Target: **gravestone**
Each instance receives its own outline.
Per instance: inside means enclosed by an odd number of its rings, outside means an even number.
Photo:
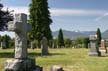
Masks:
[[[35,42],[33,41],[31,41],[31,49],[34,49],[35,47]]]
[[[107,53],[106,42],[107,41],[103,39],[102,38],[101,43],[100,51],[103,52]]]
[[[57,45],[55,41],[54,41],[52,45],[52,48],[57,48]]]
[[[2,40],[1,45],[1,49],[5,49],[6,47],[5,41],[4,43]]]
[[[27,53],[27,32],[31,31],[30,30],[30,26],[31,25],[27,24],[27,15],[22,13],[20,14],[15,14],[14,21],[9,22],[8,25],[8,30],[11,31],[15,32],[15,58],[13,59],[7,60],[5,66],[6,64],[5,69],[5,71],[42,71],[42,67],[38,66],[35,65],[35,59],[32,59],[28,58]]]
[[[90,35],[89,39],[90,41],[89,47],[89,51],[88,55],[91,56],[100,56],[99,47],[98,49],[97,40],[97,36],[95,35]]]
[[[45,37],[43,37],[41,41],[41,47],[42,55],[48,55],[48,49],[47,42],[47,38]]]
[[[57,65],[53,65],[55,66],[51,66],[50,71],[64,71],[62,67]]]

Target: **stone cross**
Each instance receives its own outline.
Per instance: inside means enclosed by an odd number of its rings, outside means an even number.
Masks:
[[[28,25],[27,22],[27,15],[22,13],[20,14],[15,14],[15,16],[14,21],[9,22],[8,25],[8,30],[11,31],[15,32],[15,58],[22,59],[28,58],[27,57],[27,33],[30,29],[29,23]]]
[[[30,31],[30,26],[31,25],[27,24],[27,15],[22,13],[20,14],[16,14],[14,18],[14,21],[9,22],[8,25],[8,30],[11,31],[15,32],[15,58],[14,59],[10,59],[6,61],[5,71],[42,71],[42,67],[35,65],[35,59],[31,59],[27,57],[27,32]]]

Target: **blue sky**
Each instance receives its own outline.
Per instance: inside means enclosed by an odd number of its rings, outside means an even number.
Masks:
[[[54,31],[59,30],[60,28],[71,31],[77,31],[75,30],[86,31],[96,31],[98,27],[99,28],[100,28],[102,32],[108,29],[108,0],[48,0],[49,5],[50,9],[49,9],[51,13],[51,17],[53,21],[52,25],[51,26],[51,30]],[[0,1],[7,7],[9,7],[10,10],[14,9],[15,11],[15,13],[19,13],[23,12],[29,14],[28,9],[29,9],[28,7],[31,0],[4,0]]]

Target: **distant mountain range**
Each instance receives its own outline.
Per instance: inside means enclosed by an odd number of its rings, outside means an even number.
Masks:
[[[103,32],[102,35],[103,38],[107,38],[108,40],[108,30],[107,30]]]
[[[79,37],[89,37],[91,35],[95,35],[96,33],[96,31],[71,31],[63,30],[64,37],[72,39]],[[108,30],[105,31],[101,33],[103,38],[108,38]],[[58,31],[56,31],[52,33],[53,37],[57,37],[58,35]]]

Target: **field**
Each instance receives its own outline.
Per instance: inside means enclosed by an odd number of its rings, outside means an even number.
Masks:
[[[65,71],[108,71],[108,58],[104,53],[102,57],[92,56],[93,57],[88,56],[88,49],[80,48],[81,49],[69,48],[67,49],[65,48],[61,49],[49,49],[49,53],[51,53],[47,56],[41,56],[40,51],[41,53],[40,49],[28,49],[29,53],[29,57],[37,59],[36,60],[36,64],[41,66],[44,67],[44,71],[49,71],[50,66],[55,65],[59,65],[63,67]],[[6,49],[4,50],[0,50],[0,71],[4,71],[3,70],[5,63],[6,60],[14,57],[13,50],[14,49]]]

